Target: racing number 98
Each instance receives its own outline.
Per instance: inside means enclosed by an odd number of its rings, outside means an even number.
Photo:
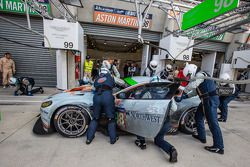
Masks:
[[[150,22],[149,20],[145,20],[143,24],[143,28],[149,28]]]
[[[73,48],[73,42],[64,42],[64,48]]]
[[[189,55],[183,55],[183,60],[189,60]]]

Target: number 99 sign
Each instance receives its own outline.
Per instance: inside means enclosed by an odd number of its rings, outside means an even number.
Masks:
[[[72,49],[74,46],[73,42],[64,42],[64,48],[68,48]]]

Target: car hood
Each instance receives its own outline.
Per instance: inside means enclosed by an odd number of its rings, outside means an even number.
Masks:
[[[92,102],[93,96],[93,92],[86,92],[78,91],[74,91],[72,92],[63,92],[53,95],[50,96],[46,99],[44,100],[63,100],[74,99],[78,99],[82,101],[84,101],[86,99],[87,101],[91,100]],[[82,98],[79,98],[80,97]]]

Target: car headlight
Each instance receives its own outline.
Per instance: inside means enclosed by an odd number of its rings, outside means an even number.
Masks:
[[[45,108],[50,106],[51,104],[52,106],[52,101],[45,101],[47,102],[43,102],[41,105],[41,108]]]

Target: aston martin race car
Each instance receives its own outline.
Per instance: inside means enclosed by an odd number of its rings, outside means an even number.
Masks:
[[[116,100],[116,119],[118,128],[123,131],[149,138],[155,137],[162,127],[166,117],[170,117],[172,125],[172,129],[178,129],[183,132],[189,134],[193,132],[194,118],[194,114],[200,102],[199,98],[195,97],[182,100],[181,102],[177,103],[177,110],[173,113],[170,109],[173,102],[173,98],[180,84],[164,80],[161,80],[156,82],[152,82],[150,77],[141,77],[133,77],[126,80],[126,88],[121,88],[114,93]],[[41,110],[41,120],[43,129],[48,133],[55,131],[66,137],[78,137],[82,135],[86,132],[88,125],[93,117],[93,92],[76,89],[71,89],[73,90],[66,91],[50,96],[42,102],[40,110]]]

